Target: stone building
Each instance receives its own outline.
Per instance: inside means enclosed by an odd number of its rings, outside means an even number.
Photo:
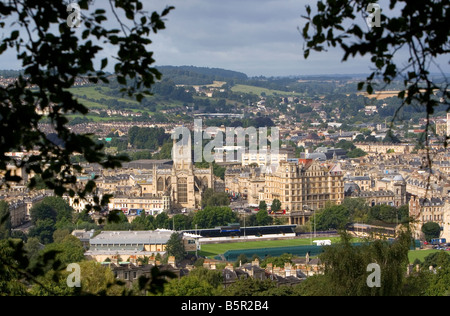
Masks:
[[[224,190],[224,184],[214,176],[213,167],[206,168],[197,168],[193,163],[190,139],[185,145],[174,142],[172,156],[174,161],[156,160],[141,161],[127,164],[115,174],[108,173],[96,180],[97,187],[105,194],[113,194],[115,198],[111,199],[110,208],[123,210],[125,212],[131,209],[142,209],[152,214],[175,209],[179,210],[184,209],[193,210],[201,208],[202,194],[207,188]]]
[[[9,203],[9,210],[10,214],[11,226],[14,228],[19,226],[25,223],[27,214],[27,204],[22,200],[18,200]]]
[[[414,145],[406,144],[396,144],[376,143],[361,143],[356,145],[357,148],[361,149],[369,154],[385,154],[388,152],[390,152],[402,154],[407,154],[411,152],[414,148]]]
[[[196,168],[193,163],[191,145],[191,140],[189,139],[186,144],[181,144],[174,142],[172,157],[173,157],[173,165],[171,169],[163,169],[154,167],[152,177],[153,181],[147,193],[163,196],[165,194],[169,195],[171,199],[172,208],[179,209],[185,208],[193,210],[201,207],[202,194],[207,188],[215,189],[215,177],[213,173],[212,165],[207,169]]]
[[[373,180],[369,177],[351,177],[347,178],[344,187],[345,197],[352,198],[364,198],[369,206],[384,205],[382,204],[398,207],[407,204],[407,199],[406,182],[401,175],[392,175],[390,176],[386,176],[379,180]]]
[[[448,222],[447,224],[449,210],[446,206],[445,200],[438,198],[420,198],[417,196],[412,196],[409,202],[409,213],[411,217],[415,220],[414,225],[414,233],[416,238],[420,238],[422,234],[421,231],[423,225],[429,222],[434,222],[438,224],[441,228],[443,234],[448,235]]]
[[[168,271],[172,273],[176,278],[180,278],[184,276],[188,275],[189,271],[184,268],[178,267],[175,262],[175,258],[173,256],[169,256],[167,265],[162,264],[153,257],[149,257],[148,264],[142,264],[136,260],[132,260],[132,262],[120,263],[117,262],[113,263],[108,263],[109,268],[111,269],[113,273],[115,278],[120,280],[125,283],[126,286],[130,288],[142,277],[151,278],[152,274],[152,270],[155,266],[162,272]]]
[[[324,207],[327,202],[339,204],[344,200],[344,189],[343,174],[339,164],[328,164],[309,159],[290,159],[287,161],[281,161],[275,171],[262,169],[257,167],[247,167],[227,170],[225,177],[226,188],[229,193],[239,193],[246,197],[250,206],[258,206],[260,201],[265,201],[268,206],[272,205],[273,200],[278,199],[282,204],[282,209],[287,211],[287,213],[296,212],[303,212],[306,210],[316,210]]]
[[[339,164],[325,164],[317,161],[304,159],[297,159],[279,163],[280,164],[276,172],[265,174],[265,185],[263,197],[267,205],[271,205],[274,199],[278,199],[282,204],[282,208],[288,212],[295,212],[309,210],[317,210],[323,208],[329,202],[336,204],[341,204],[344,199],[344,191],[343,172]]]
[[[149,215],[156,215],[164,211],[169,211],[171,206],[170,196],[166,194],[161,196],[148,196],[150,195],[136,197],[132,196],[122,195],[118,195],[111,199],[109,205],[110,209],[122,210],[126,213],[130,213],[130,210],[143,210]]]

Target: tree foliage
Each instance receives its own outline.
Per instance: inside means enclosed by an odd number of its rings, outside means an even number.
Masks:
[[[267,210],[260,210],[256,215],[256,225],[259,226],[267,226],[272,224],[273,223],[273,219],[270,215],[269,217]]]
[[[3,239],[10,237],[11,233],[11,219],[9,213],[9,204],[6,202],[2,200],[1,202],[0,200],[0,240]]]
[[[350,218],[350,214],[349,209],[342,205],[329,205],[318,212],[312,220],[315,224],[316,230],[322,231],[331,230],[335,230],[344,229]]]
[[[237,217],[235,213],[228,207],[211,207],[209,206],[199,211],[195,215],[192,223],[195,227],[197,224],[199,229],[209,228],[213,228],[219,226],[228,225],[229,223],[233,223],[237,222]]]
[[[184,259],[186,253],[182,237],[183,236],[177,233],[173,233],[168,241],[166,245],[166,249],[168,256],[174,256],[176,260],[178,262]]]
[[[219,294],[222,283],[223,278],[221,272],[217,270],[209,270],[202,267],[195,269],[191,271],[189,275],[180,279],[174,279],[169,282],[165,287],[164,294],[166,296],[214,296]]]
[[[430,240],[435,238],[439,238],[441,233],[441,228],[439,224],[434,222],[428,222],[423,225],[421,230],[424,234],[425,238],[425,240],[429,242]]]
[[[341,233],[341,243],[327,246],[324,252],[320,257],[325,267],[324,275],[307,281],[307,286],[308,292],[319,293],[320,291],[315,286],[325,290],[325,295],[346,296],[396,296],[404,294],[403,289],[405,282],[405,272],[408,261],[408,253],[411,242],[410,234],[406,233],[402,234],[393,244],[379,240],[354,246],[351,242],[351,237],[345,233]],[[373,263],[379,264],[381,273],[381,287],[368,287],[367,280],[370,274],[367,270],[368,265]]]
[[[91,0],[78,1],[82,16],[82,23],[80,29],[68,27],[67,1],[0,1],[0,28],[4,34],[0,40],[0,55],[14,52],[23,69],[15,81],[0,88],[0,133],[2,137],[0,144],[0,170],[4,172],[3,185],[24,180],[12,173],[9,164],[21,168],[28,174],[35,174],[28,184],[32,190],[39,183],[60,196],[66,193],[73,197],[77,194],[81,199],[94,192],[93,206],[97,211],[107,204],[110,196],[106,195],[101,199],[95,195],[95,180],[88,181],[84,186],[77,185],[77,174],[82,171],[81,165],[71,163],[73,154],[80,154],[86,162],[99,164],[105,169],[118,167],[127,159],[122,156],[113,156],[104,153],[102,144],[95,142],[90,134],[77,134],[70,129],[67,114],[80,114],[84,116],[89,112],[88,108],[80,103],[70,90],[80,78],[94,84],[101,82],[108,83],[111,79],[105,71],[109,62],[114,61],[112,77],[120,84],[122,93],[141,102],[145,95],[151,95],[151,87],[162,75],[154,66],[153,52],[149,48],[151,34],[165,29],[165,18],[174,7],[166,7],[161,13],[155,12],[150,13],[144,9],[144,2],[137,0],[120,1],[108,0],[109,8],[117,23],[111,28],[105,8],[96,9]],[[4,240],[0,246],[0,284],[3,295],[23,293],[23,284],[38,284],[42,289],[47,287],[37,279],[45,274],[43,267],[53,260],[53,270],[57,271],[59,260],[55,260],[56,251],[48,251],[32,265],[21,241]],[[64,221],[66,210],[42,204],[40,211],[34,211],[35,235],[44,242],[52,242],[55,221]],[[46,133],[39,125],[45,118],[54,132],[54,137],[47,137]],[[22,159],[15,159],[7,153],[16,151],[29,153]],[[115,49],[115,56],[103,57],[106,46]],[[2,216],[0,224],[5,223],[7,218]],[[49,218],[43,218],[44,214],[48,214]]]
[[[215,192],[212,188],[208,188],[203,192],[202,197],[202,206],[205,207],[210,207],[229,206],[230,204],[230,200],[227,193],[223,192]]]
[[[159,71],[151,66],[154,62],[153,52],[147,48],[151,43],[150,35],[165,28],[164,18],[174,7],[168,7],[160,13],[156,12],[150,14],[143,8],[143,2],[138,0],[118,1],[109,0],[109,6],[117,22],[115,28],[108,28],[106,8],[96,9],[89,0],[82,0],[78,2],[82,12],[82,22],[79,33],[67,24],[68,13],[66,1],[39,2],[33,1],[9,1],[0,3],[1,28],[7,32],[0,42],[0,55],[9,50],[15,50],[17,58],[22,64],[23,71],[15,82],[0,88],[0,131],[3,136],[0,146],[0,170],[5,170],[5,181],[21,181],[20,177],[14,176],[5,168],[9,163],[24,168],[27,172],[39,175],[43,182],[58,195],[69,193],[72,197],[76,193],[82,198],[95,189],[95,181],[90,181],[82,188],[76,187],[76,173],[81,171],[81,166],[71,164],[71,156],[75,153],[80,153],[87,162],[98,163],[105,168],[119,167],[126,158],[107,155],[101,150],[103,145],[96,143],[88,134],[76,134],[69,129],[66,115],[69,113],[87,115],[88,109],[77,100],[68,89],[74,86],[79,77],[85,78],[91,83],[110,82],[105,70],[109,62],[115,61],[113,76],[122,86],[121,92],[140,101],[147,95],[151,94],[150,87],[162,77]],[[62,145],[52,142],[38,125],[45,116]],[[102,58],[99,66],[95,60],[102,55],[106,46],[110,46],[116,49],[116,56]],[[12,159],[7,153],[12,151],[26,151],[34,153],[21,160]],[[107,203],[107,197],[101,200],[95,196],[94,203],[97,208]],[[37,181],[31,178],[30,187],[34,187]]]
[[[142,128],[134,126],[128,131],[128,142],[133,146],[138,149],[144,149],[157,150],[161,146],[167,141],[170,140],[170,135],[166,134],[164,128]]]
[[[276,212],[281,210],[281,206],[282,206],[281,202],[277,199],[274,199],[271,205],[271,211]]]

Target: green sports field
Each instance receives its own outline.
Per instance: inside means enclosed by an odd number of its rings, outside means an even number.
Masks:
[[[289,239],[287,240],[259,240],[244,242],[223,243],[215,244],[205,244],[201,245],[201,250],[199,255],[211,258],[224,253],[230,250],[237,250],[254,249],[278,247],[283,247],[302,246],[311,245],[311,239]],[[439,250],[413,250],[409,252],[409,262],[412,263],[417,259],[423,262],[426,256]],[[333,244],[339,242],[340,238],[338,237],[334,237],[330,238],[315,238],[312,240],[331,240]],[[352,242],[359,242],[359,239],[355,238]]]
[[[205,244],[201,245],[201,250],[199,254],[203,256],[209,257],[213,257],[217,255],[222,254],[229,250],[259,249],[262,248],[285,247],[300,246],[311,245],[311,239],[289,239],[287,240],[260,240],[244,242],[223,243],[217,244]],[[312,240],[330,240],[334,243],[338,242],[340,238],[338,237],[334,237],[330,238],[315,238]]]

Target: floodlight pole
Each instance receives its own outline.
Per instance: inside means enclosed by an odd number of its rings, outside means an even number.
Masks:
[[[311,210],[314,212],[314,238],[316,238],[316,211],[315,210]]]
[[[246,214],[244,211],[244,239],[246,239]]]

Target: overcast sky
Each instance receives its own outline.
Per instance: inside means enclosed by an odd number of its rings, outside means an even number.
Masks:
[[[338,48],[321,53],[313,52],[306,61],[303,57],[303,39],[300,32],[306,22],[301,16],[306,14],[306,5],[310,4],[314,12],[318,0],[148,0],[149,10],[161,10],[167,5],[175,5],[175,10],[170,13],[166,24],[167,28],[155,36],[153,48],[158,65],[190,65],[222,68],[243,72],[250,76],[277,76],[329,74],[365,74],[371,72],[369,58],[358,56],[342,63],[343,51]],[[389,0],[379,0],[378,4],[386,15],[399,14],[401,5],[396,6],[393,10],[389,10]],[[397,52],[396,62],[400,66],[404,66],[409,53],[405,50]],[[450,71],[448,56],[437,61],[446,73]],[[365,19],[361,16],[351,23],[359,24],[363,29],[367,27]],[[431,71],[439,71],[435,68]]]
[[[306,21],[300,17],[306,14],[305,6],[309,3],[315,9],[317,0],[144,0],[145,10],[161,12],[167,5],[175,6],[175,10],[171,11],[167,17],[166,29],[150,36],[153,42],[149,49],[155,52],[156,65],[162,65],[215,67],[243,72],[250,76],[276,76],[330,74],[361,74],[370,72],[369,59],[357,57],[341,64],[343,53],[339,48],[322,53],[312,52],[307,61],[303,57],[303,39],[298,28],[302,29]],[[17,69],[21,66],[15,59],[14,50],[10,50],[0,57],[0,69]],[[94,7],[108,9],[109,5],[106,0],[94,0]],[[109,12],[108,27],[117,27],[115,18]],[[115,54],[107,46],[98,59]],[[448,58],[442,60],[443,70],[449,72]],[[379,0],[383,10],[388,8],[388,0]],[[364,19],[360,17],[357,23],[366,28]],[[77,32],[82,33],[81,27]]]
[[[338,51],[319,54],[313,54],[305,61],[303,57],[303,39],[297,27],[302,28],[305,21],[301,16],[306,14],[305,7],[306,3],[315,1],[297,0],[171,0],[156,0],[152,4],[161,3],[162,8],[167,4],[174,5],[176,9],[168,15],[167,28],[155,37],[154,45],[156,60],[159,65],[188,65],[224,68],[243,72],[250,76],[277,76],[311,74],[356,73],[368,73],[367,60],[357,60],[341,65],[342,52]]]

